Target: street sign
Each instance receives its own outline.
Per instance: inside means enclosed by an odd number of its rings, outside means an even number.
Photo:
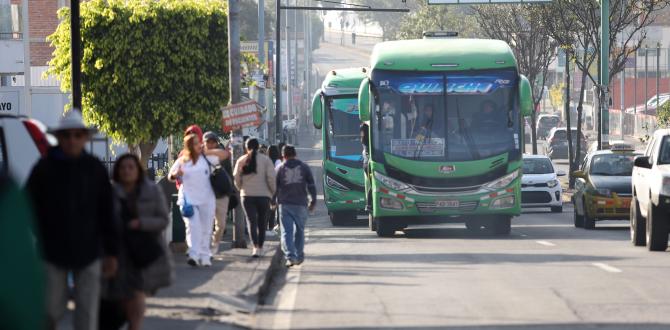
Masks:
[[[12,114],[16,115],[19,114],[20,103],[20,92],[17,90],[6,90],[0,89],[0,114]]]
[[[521,3],[525,4],[532,3],[545,3],[554,1],[552,0],[428,0],[428,4],[433,5],[439,5],[462,4],[512,4]]]
[[[245,102],[228,106],[222,109],[223,123],[223,128],[224,132],[228,132],[246,127],[257,126],[262,123],[262,119],[258,105],[253,99]]]

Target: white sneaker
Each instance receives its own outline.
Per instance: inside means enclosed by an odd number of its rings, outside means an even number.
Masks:
[[[252,257],[256,258],[259,257],[258,250],[255,246],[252,250]]]
[[[210,258],[202,258],[200,261],[200,265],[207,267],[211,267],[212,266],[212,262],[211,262]]]
[[[277,225],[273,228],[273,230],[278,236],[280,232],[280,227],[281,226]]]

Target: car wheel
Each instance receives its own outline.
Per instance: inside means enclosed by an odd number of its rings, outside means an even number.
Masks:
[[[380,221],[380,219],[377,219],[376,223],[377,225],[376,232],[379,237],[393,237],[395,233],[396,229],[392,224],[388,222]]]
[[[353,223],[356,217],[356,213],[354,212],[329,212],[329,217],[332,225],[335,226],[345,226]]]
[[[595,218],[590,217],[585,208],[583,218],[584,229],[595,229]],[[584,200],[583,204],[585,207],[587,205],[585,201]]]
[[[369,229],[372,231],[376,231],[377,229],[377,219],[373,217],[374,216],[370,213],[368,217]]]
[[[646,221],[641,215],[639,208],[639,204],[636,197],[634,195],[631,201],[630,214],[630,233],[631,241],[634,246],[642,246],[646,245],[646,239],[645,235],[646,229]]]
[[[561,206],[554,206],[556,207],[551,207],[551,212],[554,213],[562,213],[563,211],[563,207]]]
[[[646,222],[646,241],[649,251],[665,251],[668,246],[668,221],[666,218],[659,216],[659,213],[650,201],[649,203]]]
[[[578,212],[576,207],[575,205],[574,212],[574,226],[577,228],[583,228],[584,226],[584,216],[578,214]]]

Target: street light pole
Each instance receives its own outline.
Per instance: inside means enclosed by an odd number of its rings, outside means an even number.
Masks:
[[[608,109],[609,105],[609,53],[610,49],[609,37],[610,33],[609,24],[610,0],[601,0],[601,33],[600,37],[601,41],[600,58],[600,73],[599,82],[600,86],[601,108],[601,138],[598,149],[602,149],[602,141],[609,141],[609,113]]]
[[[260,68],[261,77],[264,76],[264,70],[262,66],[265,64],[265,41],[264,39],[265,35],[264,14],[265,16],[264,0],[258,0],[258,60]],[[265,107],[265,85],[264,85],[257,89],[260,93],[259,98],[259,104],[261,107]]]
[[[80,0],[71,0],[71,13],[70,17],[71,31],[71,57],[72,91],[72,100],[73,108],[82,111],[81,78],[81,43],[80,20]]]
[[[282,112],[281,83],[281,0],[276,0],[276,8],[275,10],[276,14],[275,37],[275,54],[276,58],[275,65],[275,78],[274,82],[275,94],[275,142],[278,143],[281,141],[282,125]]]

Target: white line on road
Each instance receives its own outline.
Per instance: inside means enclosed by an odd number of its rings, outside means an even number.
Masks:
[[[536,241],[537,244],[538,242],[538,244],[551,247],[556,246],[556,244],[546,241],[540,240],[541,241]]]
[[[592,265],[603,270],[607,272],[614,273],[621,273],[622,271],[622,270],[612,266],[608,265],[604,263],[592,263]]]

